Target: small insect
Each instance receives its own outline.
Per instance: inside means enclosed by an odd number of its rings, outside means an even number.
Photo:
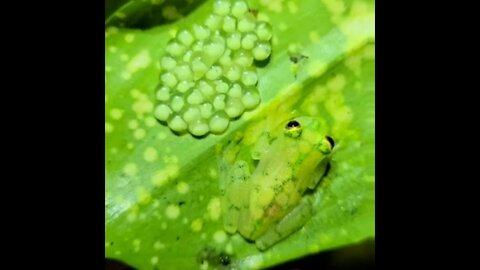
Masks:
[[[298,53],[296,54],[291,54],[290,56],[290,60],[293,64],[291,65],[290,70],[294,75],[295,79],[297,78],[298,70],[299,72],[299,67],[303,62],[305,60],[309,58],[309,57],[302,54],[298,54]]]
[[[257,18],[258,14],[258,9],[253,8],[249,8],[248,11],[249,12],[256,18]]]
[[[291,61],[296,64],[303,60],[303,59],[307,59],[310,57],[300,54],[294,54],[296,55],[291,55],[290,58]]]

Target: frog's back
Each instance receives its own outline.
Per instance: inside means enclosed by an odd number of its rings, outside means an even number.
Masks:
[[[327,139],[325,132],[317,120],[310,117],[298,117],[278,125],[276,124],[268,125],[262,135],[258,137],[252,152],[252,161],[248,162],[242,159],[237,160],[238,154],[226,163],[233,164],[233,170],[229,170],[227,177],[223,207],[224,211],[224,227],[227,232],[232,233],[238,232],[247,239],[259,241],[261,247],[265,247],[275,238],[281,238],[285,236],[277,235],[277,227],[286,234],[294,228],[288,223],[299,221],[295,214],[304,213],[308,207],[303,208],[299,205],[307,188],[313,188],[324,173],[326,157],[334,146]],[[253,136],[248,136],[246,141],[250,142],[250,146],[255,141]],[[259,160],[255,167],[253,160]],[[256,124],[257,131],[260,126]],[[291,217],[286,221],[286,216]]]

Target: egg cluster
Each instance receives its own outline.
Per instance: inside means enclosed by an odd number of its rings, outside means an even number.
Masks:
[[[169,41],[166,47],[166,53],[161,59],[160,63],[162,71],[160,78],[161,83],[156,91],[157,104],[154,111],[155,117],[159,120],[166,123],[175,132],[189,132],[195,136],[202,136],[210,132],[216,134],[222,133],[228,128],[230,121],[239,117],[246,111],[254,109],[260,102],[260,96],[256,86],[258,78],[254,64],[254,60],[261,61],[267,59],[271,52],[270,40],[272,36],[272,27],[266,22],[258,21],[249,11],[247,3],[243,0],[214,0],[213,13],[209,15],[203,24],[195,24],[189,29],[183,29],[177,32],[176,37]]]

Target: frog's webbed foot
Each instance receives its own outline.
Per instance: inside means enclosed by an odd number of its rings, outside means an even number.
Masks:
[[[305,225],[310,219],[313,213],[313,209],[311,199],[308,197],[304,197],[296,207],[289,213],[284,217],[274,226],[258,239],[256,241],[256,245],[258,249],[263,250],[268,248],[287,237],[291,234],[295,232]]]

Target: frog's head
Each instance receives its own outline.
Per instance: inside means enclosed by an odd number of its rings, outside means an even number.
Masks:
[[[312,117],[302,116],[291,119],[285,124],[284,128],[284,132],[285,136],[295,139],[308,141],[312,145],[319,149],[323,154],[328,155],[332,151],[335,144],[333,138],[327,135],[326,134],[326,129],[322,127],[319,121]]]

